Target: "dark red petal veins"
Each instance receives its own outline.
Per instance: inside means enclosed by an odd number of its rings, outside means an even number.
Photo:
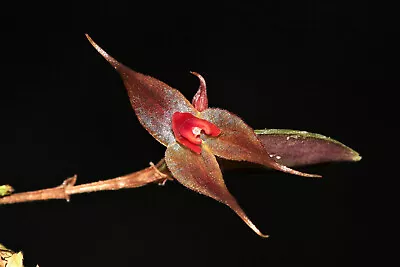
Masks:
[[[168,145],[165,155],[166,162],[169,169],[176,180],[186,187],[199,193],[207,196],[227,205],[255,232],[262,237],[269,237],[266,235],[262,234],[250,220],[234,198],[228,190],[224,182],[221,171],[214,155],[209,150],[205,145],[199,154],[195,154],[186,149],[178,143]]]
[[[203,119],[198,118],[189,113],[175,112],[172,117],[172,127],[176,140],[183,145],[187,147],[193,151],[199,154],[201,150],[200,145],[203,142],[200,138],[200,132],[203,131],[208,135],[214,136],[214,137],[219,135],[221,131],[217,126]],[[194,147],[199,147],[195,149]]]
[[[200,81],[200,85],[199,88],[192,101],[193,106],[200,112],[208,108],[208,100],[206,88],[206,83],[203,77],[199,74],[195,72],[190,72],[194,75],[198,77]]]

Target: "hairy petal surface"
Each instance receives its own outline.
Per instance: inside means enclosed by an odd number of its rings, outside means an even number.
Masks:
[[[213,154],[222,158],[240,161],[247,161],[264,165],[268,167],[289,173],[309,177],[321,177],[318,175],[303,173],[289,168],[276,162],[267,151],[255,134],[253,129],[237,116],[225,110],[209,108],[202,112],[201,111],[200,117],[213,123],[221,130],[221,134],[217,138],[201,135],[204,142],[210,149]]]
[[[186,112],[194,114],[198,113],[190,103],[179,91],[156,79],[134,71],[120,63],[110,56],[87,35],[85,35],[94,47],[120,74],[128,93],[131,104],[140,122],[143,126],[150,134],[161,143],[165,145],[175,142],[174,135],[171,128],[171,123],[172,115],[176,112]]]
[[[207,146],[202,145],[202,149],[201,154],[197,154],[177,143],[173,143],[168,146],[165,155],[165,159],[168,167],[175,179],[186,187],[199,193],[205,195],[225,204],[235,211],[248,226],[259,235],[263,237],[267,237],[266,235],[262,234],[250,220],[240,207],[235,199],[229,192],[224,182],[221,171],[214,155],[209,150]]]
[[[361,156],[357,152],[341,143],[331,138],[318,134],[302,131],[282,129],[266,129],[264,130],[254,130],[258,138],[263,144],[265,148],[274,158],[278,162],[287,166],[296,166],[316,164],[328,162],[347,161],[357,161],[361,160]]]

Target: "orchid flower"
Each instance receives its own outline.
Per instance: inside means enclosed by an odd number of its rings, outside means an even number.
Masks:
[[[318,175],[304,173],[292,169],[280,163],[268,152],[261,139],[258,138],[254,130],[239,117],[223,109],[215,108],[209,108],[205,81],[199,73],[191,72],[200,79],[200,86],[191,103],[177,90],[156,79],[137,72],[123,65],[108,54],[87,35],[86,36],[92,45],[117,71],[121,76],[128,93],[131,104],[142,126],[158,141],[167,147],[165,154],[165,160],[168,168],[176,180],[186,187],[199,193],[212,198],[228,206],[256,233],[262,237],[269,237],[259,230],[251,221],[228,190],[226,186],[216,157],[236,161],[246,161],[266,166],[284,172],[307,177],[322,177]]]

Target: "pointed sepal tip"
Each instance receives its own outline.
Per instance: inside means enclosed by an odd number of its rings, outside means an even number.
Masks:
[[[263,234],[251,221],[228,190],[224,182],[221,171],[214,155],[209,150],[207,146],[203,146],[201,154],[196,154],[178,143],[168,145],[165,155],[165,161],[174,178],[183,185],[189,189],[214,199],[228,206],[258,235],[265,238],[269,236],[264,234]]]
[[[112,57],[106,52],[98,45],[93,40],[87,33],[85,35],[88,40],[91,44],[106,60],[116,69],[122,64],[120,63]]]

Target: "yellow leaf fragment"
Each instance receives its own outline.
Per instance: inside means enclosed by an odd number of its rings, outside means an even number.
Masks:
[[[8,261],[6,265],[4,266],[9,267],[23,267],[23,256],[22,252],[17,252],[19,253],[14,253],[10,258],[9,256]]]
[[[0,185],[0,197],[2,197],[8,195],[9,195],[14,192],[14,189],[9,185]],[[0,248],[1,250],[1,246]]]

